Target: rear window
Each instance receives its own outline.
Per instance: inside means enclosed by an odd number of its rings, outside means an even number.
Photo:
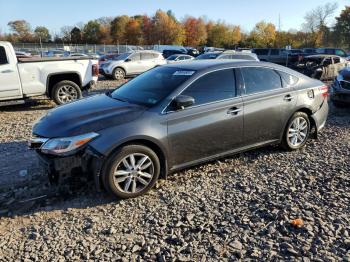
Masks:
[[[246,68],[241,68],[241,70],[245,85],[245,90],[246,94],[252,94],[282,88],[281,78],[279,74],[275,71],[271,69],[267,68],[257,67],[244,67]]]
[[[279,71],[277,72],[280,74],[283,84],[284,87],[294,86],[298,81],[299,79],[296,77],[285,72]]]
[[[252,56],[248,55],[244,55],[234,54],[236,55],[232,55],[232,59],[237,59],[248,60],[253,61],[257,60]]]
[[[8,62],[5,49],[4,47],[0,46],[0,65],[5,64],[9,63]]]

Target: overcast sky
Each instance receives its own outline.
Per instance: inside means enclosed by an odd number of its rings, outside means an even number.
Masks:
[[[179,20],[187,15],[191,15],[197,17],[204,16],[215,21],[220,20],[234,24],[241,25],[242,29],[246,31],[251,30],[257,22],[263,20],[274,23],[278,27],[279,14],[281,18],[281,30],[300,29],[305,13],[319,5],[329,2],[338,2],[338,9],[335,15],[338,15],[345,5],[350,5],[350,0],[238,0],[202,0],[198,1],[194,0],[104,0],[6,0],[0,0],[0,29],[3,33],[9,31],[7,24],[10,21],[20,19],[27,20],[33,28],[40,25],[45,26],[53,33],[60,32],[60,28],[65,25],[72,25],[105,16],[115,16],[125,14],[130,16],[138,14],[142,14],[153,15],[157,9],[167,10],[171,9]]]

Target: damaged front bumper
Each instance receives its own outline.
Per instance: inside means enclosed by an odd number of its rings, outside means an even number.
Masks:
[[[60,156],[45,154],[40,151],[40,149],[36,149],[37,157],[38,155],[39,162],[45,171],[51,184],[57,184],[63,181],[64,179],[73,175],[82,175],[90,177],[92,176],[97,190],[101,189],[100,177],[102,166],[104,159],[103,155],[100,154],[88,146],[71,155],[65,156]]]

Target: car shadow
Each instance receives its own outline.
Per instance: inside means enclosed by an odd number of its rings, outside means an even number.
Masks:
[[[38,97],[36,98],[32,98],[25,100],[25,103],[16,105],[2,106],[0,108],[0,112],[15,112],[22,111],[20,112],[31,111],[35,111],[39,110],[39,111],[52,109],[56,106],[54,102],[50,101],[48,98],[44,97]]]

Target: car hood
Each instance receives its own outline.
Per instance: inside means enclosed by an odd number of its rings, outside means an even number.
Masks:
[[[50,138],[59,137],[66,137],[78,135],[90,132],[96,132],[103,129],[132,121],[139,117],[146,109],[145,107],[117,100],[114,99],[105,94],[93,96],[64,105],[58,107],[50,111],[36,123],[33,128],[33,135]]]

